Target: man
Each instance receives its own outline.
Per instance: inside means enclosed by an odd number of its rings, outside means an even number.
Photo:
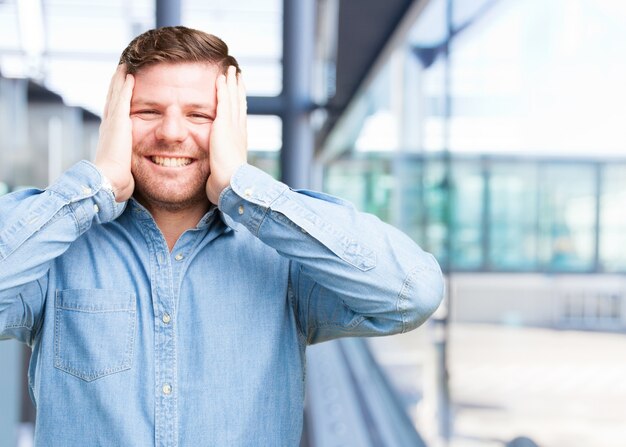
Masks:
[[[297,446],[301,435],[306,345],[344,336],[371,336],[405,332],[418,326],[437,308],[442,296],[442,276],[436,261],[400,232],[339,199],[308,191],[296,192],[246,163],[246,100],[241,75],[225,44],[214,36],[182,27],[170,27],[146,32],[129,44],[113,77],[106,102],[95,163],[79,162],[47,189],[17,192],[0,198],[0,338],[17,338],[33,347],[28,384],[37,409],[36,444],[44,446]]]

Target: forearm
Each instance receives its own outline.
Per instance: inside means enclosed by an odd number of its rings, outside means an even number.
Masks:
[[[71,168],[56,182],[45,190],[23,190],[0,198],[0,291],[12,288],[41,278],[49,269],[49,262],[65,252],[73,241],[90,228],[92,224],[110,221],[117,217],[123,209],[123,205],[116,204],[111,193],[102,189],[102,177],[94,165],[83,161]]]
[[[253,168],[247,167],[237,172],[231,183],[231,187],[223,192],[219,207],[234,220],[242,225],[282,255],[294,261],[298,283],[294,286],[301,306],[305,306],[310,314],[300,316],[310,326],[327,323],[349,326],[364,323],[363,334],[402,332],[413,328],[422,323],[438,306],[443,294],[443,283],[440,269],[433,257],[419,248],[412,240],[396,229],[382,222],[374,216],[358,212],[348,203],[328,196],[315,193],[298,193],[290,190],[284,185],[259,175]],[[325,302],[334,300],[340,303]]]

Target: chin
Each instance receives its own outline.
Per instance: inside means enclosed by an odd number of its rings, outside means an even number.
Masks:
[[[183,188],[173,188],[153,187],[156,185],[150,185],[151,187],[143,187],[139,185],[136,188],[136,199],[148,209],[161,209],[171,211],[179,211],[192,208],[201,207],[206,207],[209,201],[204,188],[201,189],[197,188],[185,191]]]

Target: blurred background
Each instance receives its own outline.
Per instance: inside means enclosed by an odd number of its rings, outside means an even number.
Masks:
[[[626,3],[620,0],[384,0],[0,0],[0,195],[28,186],[45,187],[78,159],[93,159],[108,83],[122,50],[135,35],[156,26],[182,24],[216,34],[226,41],[243,68],[249,95],[250,161],[293,187],[311,187],[339,195],[398,227],[438,258],[446,274],[447,296],[434,319],[413,333],[377,339],[346,339],[311,347],[308,352],[307,401],[302,446],[434,446],[601,447],[624,446],[626,435],[626,126]],[[11,341],[0,342],[0,447],[31,446],[35,419],[26,379],[29,349]]]

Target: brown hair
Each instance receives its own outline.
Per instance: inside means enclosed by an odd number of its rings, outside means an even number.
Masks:
[[[219,38],[211,34],[182,26],[165,27],[149,30],[134,38],[122,53],[119,64],[125,63],[129,74],[137,73],[141,68],[160,63],[205,62],[217,65],[222,73],[226,72],[228,66],[233,65],[239,74],[240,69],[236,59],[228,54],[228,46]]]

